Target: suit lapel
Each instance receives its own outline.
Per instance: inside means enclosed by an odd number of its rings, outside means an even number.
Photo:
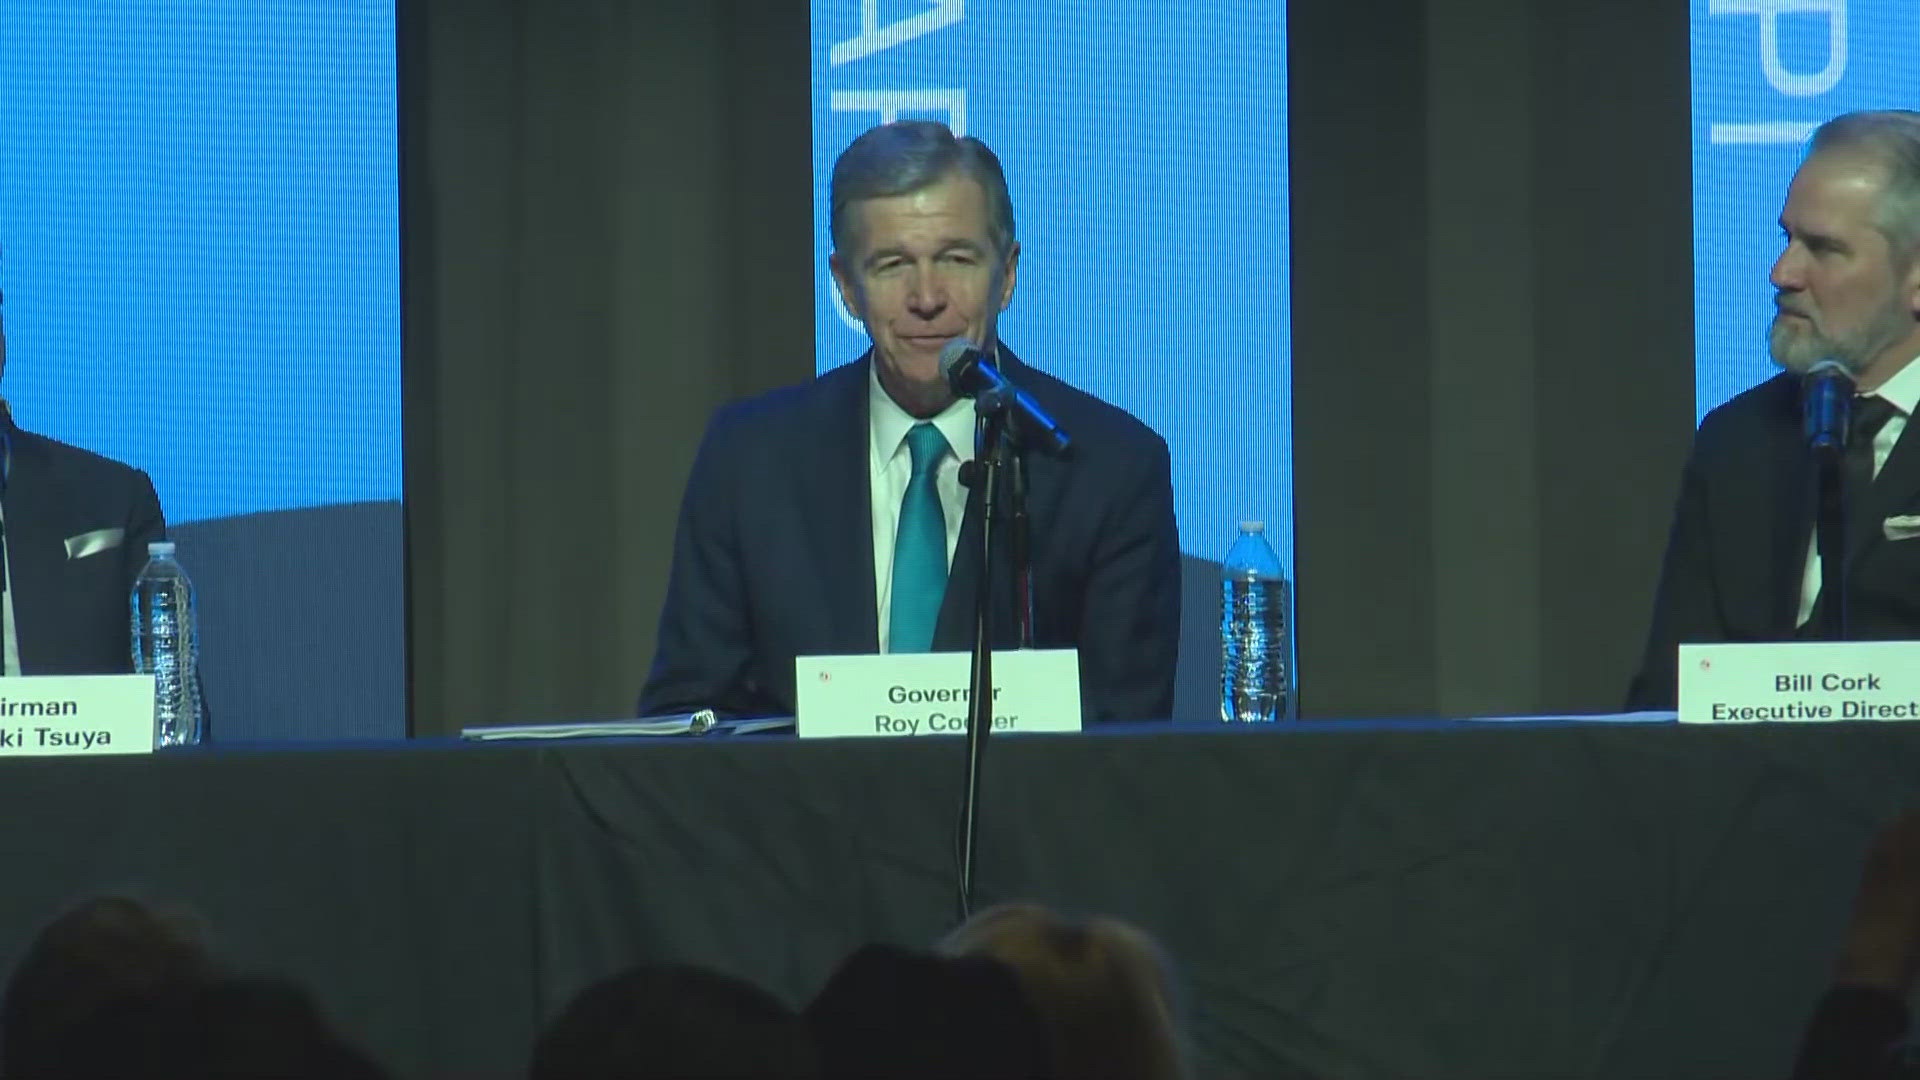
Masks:
[[[850,654],[878,652],[877,605],[874,580],[869,458],[868,361],[863,359],[822,377],[818,405],[823,414],[810,429],[824,433],[816,449],[805,457],[810,464],[800,470],[801,497],[808,544],[826,610],[829,640],[822,643],[827,651]]]
[[[1767,473],[1774,488],[1770,502],[1773,512],[1769,574],[1772,603],[1769,633],[1786,635],[1794,630],[1800,607],[1806,560],[1814,528],[1817,490],[1815,466],[1800,436],[1797,399],[1790,399],[1781,422],[1774,426],[1775,437],[1769,451],[1773,459]]]

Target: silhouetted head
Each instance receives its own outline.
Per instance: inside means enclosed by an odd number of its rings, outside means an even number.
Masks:
[[[820,1051],[824,1077],[896,1077],[917,1080],[1024,1080],[1049,1076],[1045,1031],[1010,968],[988,957],[944,957],[882,945],[869,945],[856,952],[837,970],[804,1013]]]
[[[52,1075],[66,1053],[75,1031],[114,1002],[163,995],[207,978],[212,964],[192,925],[182,917],[163,914],[124,896],[90,899],[61,914],[39,932],[13,972],[0,1005],[0,1075],[10,1078]]]
[[[818,1075],[812,1045],[798,1016],[771,994],[742,980],[696,967],[677,965],[641,965],[605,979],[581,991],[541,1034],[532,1053],[531,1080],[643,1080],[696,1077],[714,1080],[811,1080]]]
[[[988,956],[1007,964],[1017,975],[1027,995],[1047,1025],[1055,1080],[1177,1080],[1187,1075],[1171,980],[1160,949],[1142,930],[1112,918],[1068,919],[1036,904],[1008,904],[985,910],[952,933],[942,944],[943,951],[957,956]]]

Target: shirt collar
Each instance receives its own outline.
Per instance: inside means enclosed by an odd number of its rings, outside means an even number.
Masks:
[[[872,467],[876,470],[882,470],[900,448],[911,428],[920,421],[900,407],[886,392],[879,381],[876,366],[869,357],[869,406]],[[943,434],[956,458],[963,463],[973,458],[975,416],[971,400],[960,397],[930,420]]]
[[[1884,383],[1871,396],[1878,396],[1889,402],[1905,417],[1911,417],[1920,404],[1920,357],[1907,364]]]

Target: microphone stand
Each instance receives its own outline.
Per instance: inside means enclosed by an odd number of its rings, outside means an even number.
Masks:
[[[974,893],[980,785],[984,745],[993,721],[991,606],[991,584],[1000,473],[1006,457],[1006,401],[1000,393],[984,393],[976,396],[976,461],[980,467],[973,474],[976,494],[980,501],[982,528],[980,573],[976,583],[974,602],[975,612],[967,722],[966,786],[963,798],[959,904],[962,921],[971,915]]]
[[[1852,412],[1852,379],[1836,364],[1823,361],[1803,383],[1804,434],[1815,469],[1815,543],[1820,562],[1822,586],[1816,621],[1808,627],[1816,640],[1844,641],[1848,634],[1846,573],[1847,536],[1845,476],[1847,446]]]
[[[1012,562],[1014,607],[1018,629],[1019,649],[1034,649],[1034,609],[1030,538],[1031,530],[1027,507],[1027,459],[1009,443],[1007,450],[1012,459],[1011,508],[1009,517],[1010,531],[1009,544]]]
[[[1816,450],[1816,543],[1820,561],[1823,599],[1820,623],[1815,629],[1819,641],[1848,641],[1846,562],[1847,543],[1843,485],[1843,455],[1839,450]]]

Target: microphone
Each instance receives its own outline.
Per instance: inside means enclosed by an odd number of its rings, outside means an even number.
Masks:
[[[1817,455],[1840,455],[1845,450],[1850,420],[1851,404],[1855,389],[1854,377],[1843,365],[1833,359],[1823,359],[1813,364],[1802,376],[1803,431],[1810,450]]]
[[[1004,408],[1010,412],[1017,438],[1023,436],[1042,451],[1055,456],[1066,456],[1071,446],[1071,438],[1038,404],[1011,382],[967,338],[955,338],[944,345],[939,358],[940,368],[953,391],[958,395],[975,399],[978,408],[986,412]]]

